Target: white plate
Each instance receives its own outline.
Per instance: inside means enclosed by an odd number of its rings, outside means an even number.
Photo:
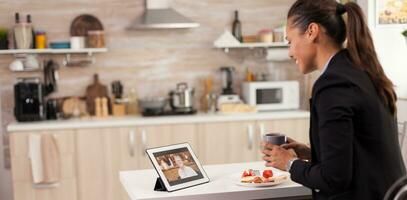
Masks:
[[[285,182],[289,180],[290,174],[287,172],[275,170],[273,170],[273,177],[275,177],[275,181],[271,182],[261,183],[245,183],[241,182],[241,174],[237,174],[233,175],[233,178],[236,184],[240,186],[251,187],[267,187],[277,185]],[[263,171],[264,170],[260,170],[261,175]]]

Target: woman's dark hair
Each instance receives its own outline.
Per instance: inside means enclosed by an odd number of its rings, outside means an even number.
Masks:
[[[347,43],[346,47],[349,53],[351,61],[357,66],[361,68],[368,73],[383,103],[388,106],[393,116],[395,116],[397,111],[396,106],[397,97],[394,88],[393,84],[385,74],[377,56],[369,29],[365,21],[365,18],[361,8],[356,3],[350,2],[343,4],[338,3],[334,0],[297,0],[290,9],[287,18],[292,22],[291,25],[305,32],[311,23],[317,23],[325,29],[328,36],[338,45],[342,47],[346,39]],[[343,16],[346,12],[346,23]]]

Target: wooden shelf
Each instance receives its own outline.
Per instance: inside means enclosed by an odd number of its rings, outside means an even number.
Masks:
[[[283,42],[277,42],[273,43],[244,43],[225,45],[215,45],[216,48],[222,48],[226,49],[233,48],[288,48],[289,46],[287,43]]]
[[[23,54],[72,54],[87,53],[85,54],[100,53],[106,52],[109,50],[106,48],[86,48],[82,49],[14,49],[4,50],[0,50],[0,54],[4,55]]]

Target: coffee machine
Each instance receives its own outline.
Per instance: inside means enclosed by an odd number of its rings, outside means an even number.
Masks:
[[[235,94],[232,87],[233,85],[233,74],[235,70],[234,67],[221,67],[220,70],[221,70],[222,78],[222,95],[231,95]]]
[[[14,86],[15,107],[14,110],[15,117],[18,121],[22,122],[27,121],[35,121],[44,120],[43,98],[44,100],[43,88],[43,84],[41,83],[39,78],[20,78]]]
[[[216,106],[218,111],[222,104],[237,103],[242,103],[242,102],[239,96],[234,92],[233,87],[233,75],[235,71],[235,67],[230,67],[226,66],[220,68],[221,73],[222,77],[222,92],[220,96],[218,97]]]

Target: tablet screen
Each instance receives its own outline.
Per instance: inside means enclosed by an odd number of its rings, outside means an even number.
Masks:
[[[171,186],[192,181],[204,178],[203,176],[190,152],[187,147],[182,147],[184,148],[175,149],[161,152],[153,153],[154,156],[169,184]]]
[[[177,144],[166,146],[147,149],[146,152],[159,176],[167,191],[173,191],[209,182],[210,180],[208,176],[205,172],[200,162],[194,153],[192,149],[188,143],[184,143],[180,144]]]

